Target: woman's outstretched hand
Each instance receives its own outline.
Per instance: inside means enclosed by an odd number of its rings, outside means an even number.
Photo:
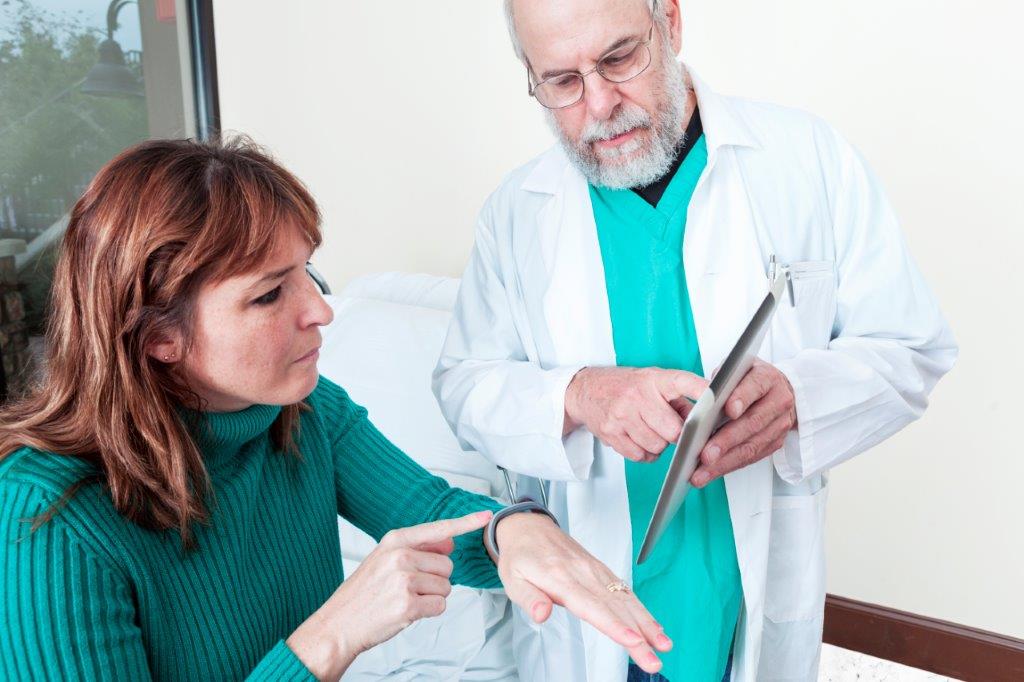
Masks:
[[[550,616],[554,604],[561,605],[625,648],[639,667],[650,673],[660,671],[662,664],[655,651],[669,651],[673,645],[661,627],[631,591],[621,589],[620,579],[545,516],[531,513],[518,513],[501,519],[497,525],[496,536],[499,553],[498,569],[508,597],[540,624]]]
[[[317,679],[338,679],[360,653],[396,635],[415,621],[442,614],[451,588],[453,537],[483,528],[493,515],[488,511],[391,531],[324,604],[291,634],[286,643]],[[496,530],[499,551],[498,571],[509,598],[540,624],[550,616],[554,603],[563,606],[625,648],[640,668],[656,673],[662,665],[655,651],[668,651],[673,645],[660,626],[630,590],[608,590],[620,581],[612,572],[542,514],[519,513],[501,519]]]
[[[337,680],[360,653],[391,638],[417,620],[442,614],[451,588],[452,561],[449,557],[454,548],[453,537],[480,529],[487,524],[492,515],[488,510],[453,519],[443,520],[391,531],[384,536],[379,544],[323,605],[292,633],[286,643],[307,668],[320,680]]]

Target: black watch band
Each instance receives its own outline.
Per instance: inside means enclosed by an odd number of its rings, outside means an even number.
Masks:
[[[525,498],[494,513],[484,532],[484,543],[489,552],[496,558],[500,555],[496,538],[496,530],[498,522],[505,517],[522,512],[539,513],[548,517],[558,526],[557,518],[543,505],[529,498]]]

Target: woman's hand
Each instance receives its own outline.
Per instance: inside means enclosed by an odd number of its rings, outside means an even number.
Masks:
[[[492,513],[486,510],[459,518],[439,521],[391,531],[387,533],[354,573],[346,579],[326,603],[292,633],[286,644],[318,679],[337,680],[360,653],[391,638],[417,620],[439,615],[445,611],[446,598],[451,592],[450,577],[454,566],[448,555],[454,550],[453,537],[482,528],[491,519]]]
[[[545,621],[551,614],[553,604],[559,604],[590,624],[626,649],[638,666],[650,673],[660,671],[662,663],[653,650],[668,651],[673,645],[661,627],[631,591],[610,591],[609,586],[619,583],[619,578],[542,514],[518,513],[500,520],[496,530],[496,538],[499,551],[498,570],[508,596],[538,623]]]

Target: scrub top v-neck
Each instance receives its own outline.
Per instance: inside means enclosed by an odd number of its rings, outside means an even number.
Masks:
[[[675,448],[671,444],[654,463],[625,462],[634,555],[633,589],[675,643],[672,651],[661,655],[664,665],[661,673],[671,682],[721,680],[731,649],[742,597],[742,590],[724,482],[720,478],[702,489],[692,489],[648,561],[637,567],[635,560]],[[614,190],[590,186],[590,194],[604,268],[616,359],[618,366],[674,368],[704,375],[683,265],[683,239],[689,202],[707,162],[707,145],[702,133],[684,156],[654,206],[632,190]]]

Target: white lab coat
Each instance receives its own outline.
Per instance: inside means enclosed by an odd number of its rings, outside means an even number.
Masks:
[[[708,147],[708,162],[689,204],[683,250],[684,266],[704,368],[719,366],[766,292],[769,258],[792,267],[795,304],[781,304],[760,355],[784,372],[794,388],[799,427],[772,456],[725,477],[744,597],[734,645],[733,680],[815,680],[822,632],[825,584],[823,531],[828,469],[884,440],[923,413],[930,390],[956,359],[956,343],[908,250],[878,181],[858,154],[827,123],[802,112],[715,94],[691,73]],[[612,366],[615,358],[602,262],[586,181],[557,146],[510,174],[484,205],[449,331],[434,377],[434,388],[443,412],[462,443],[509,470],[550,481],[550,503],[564,529],[626,581],[631,580],[631,537],[623,458],[583,428],[562,439],[564,391],[571,378],[582,366]],[[537,627],[520,613],[515,639],[521,677],[532,682],[625,681],[627,654],[610,640],[558,608],[549,623]]]

